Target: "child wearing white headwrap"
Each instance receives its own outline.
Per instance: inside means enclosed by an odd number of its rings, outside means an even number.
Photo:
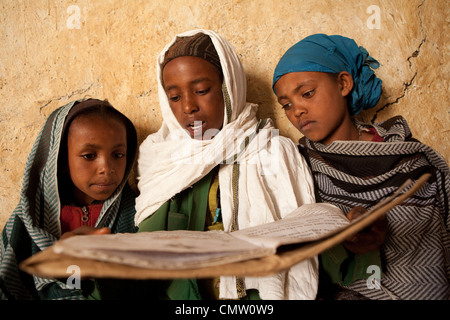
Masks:
[[[232,46],[216,33],[206,30],[193,30],[179,35],[164,48],[157,60],[157,72],[159,96],[163,122],[159,131],[147,137],[141,146],[138,162],[138,187],[141,193],[136,202],[136,223],[142,231],[187,229],[200,231],[219,228],[229,232],[274,221],[282,218],[301,205],[315,202],[313,181],[307,165],[290,139],[279,136],[270,119],[258,120],[256,114],[258,105],[246,102],[246,79],[242,65]],[[213,139],[205,140],[193,139],[177,120],[172,110],[163,82],[163,68],[170,60],[182,55],[200,57],[211,63],[221,73],[224,108],[223,125]],[[219,298],[234,299],[243,297],[254,288],[262,299],[315,299],[318,285],[318,270],[317,257],[297,264],[285,272],[265,277],[221,277]],[[165,288],[166,296],[171,299],[206,299],[200,280],[170,280]],[[201,37],[191,37],[200,34],[207,35],[213,47]],[[178,53],[168,52],[175,43]]]

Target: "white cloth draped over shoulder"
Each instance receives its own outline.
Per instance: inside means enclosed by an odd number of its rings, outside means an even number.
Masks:
[[[207,30],[193,30],[177,36],[190,36],[201,32],[210,36],[220,59],[224,77],[225,119],[221,130],[212,140],[200,140],[192,139],[186,130],[181,127],[172,112],[162,84],[162,71],[160,65],[163,61],[165,53],[174,42],[176,37],[166,46],[157,58],[157,70],[159,97],[163,121],[161,128],[155,133],[148,136],[140,147],[138,162],[138,186],[140,194],[136,201],[136,225],[151,216],[162,204],[178,193],[193,185],[214,168],[220,164],[219,177],[220,197],[224,230],[230,233],[234,214],[237,210],[237,223],[240,229],[270,222],[282,218],[303,204],[315,202],[312,176],[306,163],[291,140],[287,138],[279,136],[270,119],[260,122],[256,119],[257,105],[246,102],[247,87],[245,74],[239,58],[230,44],[214,32]],[[266,277],[245,277],[246,289],[258,289],[261,299],[314,299],[317,293],[318,281],[318,264],[317,257],[298,264],[287,271]],[[221,277],[220,286],[220,297],[227,299],[237,298],[235,277]],[[233,155],[238,155],[239,174],[237,181],[237,202],[233,189]]]

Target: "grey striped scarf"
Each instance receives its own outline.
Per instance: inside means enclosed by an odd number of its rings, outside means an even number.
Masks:
[[[380,251],[384,267],[380,289],[369,288],[365,280],[357,280],[348,287],[371,299],[449,299],[450,255],[450,238],[449,203],[450,179],[448,164],[436,151],[412,138],[407,122],[399,116],[373,126],[385,142],[336,141],[327,146],[304,139],[300,140],[299,150],[308,160],[312,169],[319,199],[336,205],[346,213],[355,206],[371,207],[394,191],[407,179],[415,180],[427,171],[433,175],[425,185],[412,197],[387,213],[388,231],[385,242]],[[358,127],[370,126],[357,122]]]
[[[48,117],[35,142],[29,155],[24,172],[22,189],[19,203],[11,215],[4,228],[0,242],[1,249],[0,262],[0,299],[85,299],[81,290],[67,288],[66,283],[53,279],[45,279],[29,275],[19,270],[18,265],[31,255],[48,248],[60,237],[60,202],[58,189],[57,172],[58,155],[64,122],[67,115],[75,103],[74,101],[56,110]],[[109,199],[105,201],[97,223],[97,227],[109,227],[114,232],[134,232],[135,197],[125,179],[122,184]],[[126,174],[128,174],[136,153],[136,149],[127,151],[132,160]],[[91,284],[82,282],[82,289]]]

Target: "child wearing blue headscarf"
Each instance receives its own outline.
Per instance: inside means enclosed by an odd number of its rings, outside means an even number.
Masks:
[[[450,294],[449,283],[450,222],[448,217],[450,182],[449,168],[444,158],[431,148],[414,139],[404,118],[397,116],[381,123],[369,124],[358,121],[353,117],[362,111],[377,106],[381,93],[381,80],[377,78],[373,70],[379,67],[378,62],[353,40],[339,35],[314,34],[302,40],[290,48],[280,60],[274,72],[273,89],[289,120],[304,136],[299,142],[299,150],[307,158],[315,180],[319,200],[334,204],[343,210],[351,220],[360,212],[371,207],[388,196],[407,179],[417,180],[423,173],[431,173],[431,178],[416,194],[391,210],[385,217],[343,243],[323,253],[320,258],[322,270],[321,279],[334,285],[321,286],[321,296],[325,298],[340,299],[448,299]],[[377,274],[381,275],[380,279],[373,280]]]

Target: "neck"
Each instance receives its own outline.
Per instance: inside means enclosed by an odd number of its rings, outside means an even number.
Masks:
[[[356,140],[360,140],[360,133],[356,126],[354,122],[350,117],[346,117],[335,131],[328,136],[328,137],[321,141],[322,144],[327,145],[337,140],[344,141]]]

